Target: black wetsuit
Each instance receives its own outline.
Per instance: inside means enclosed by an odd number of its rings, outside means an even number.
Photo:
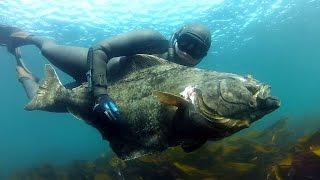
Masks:
[[[165,39],[165,37],[158,32],[153,30],[138,30],[135,31],[124,33],[118,35],[104,40],[94,45],[93,48],[95,48],[93,62],[93,77],[94,95],[97,96],[102,95],[107,93],[106,82],[106,75],[118,74],[126,63],[126,56],[131,56],[137,54],[159,54],[162,58],[171,60],[176,59],[180,59],[174,55],[174,51],[172,48],[172,43]],[[37,46],[41,51],[41,52],[50,62],[61,70],[74,78],[75,82],[66,85],[66,87],[72,88],[86,81],[87,81],[86,73],[88,72],[89,68],[87,60],[88,52],[89,48],[61,45],[56,44],[53,40],[39,36],[30,35],[27,38],[20,40],[19,45],[25,45],[32,44]],[[20,81],[23,85],[29,98],[33,98],[38,88],[38,83],[27,78],[20,78]],[[185,65],[182,59],[176,63]],[[171,59],[169,55],[167,55],[171,53]]]
[[[150,30],[140,30],[121,34],[104,40],[94,45],[95,47],[99,46],[100,50],[96,51],[94,57],[94,67],[95,71],[105,75],[107,66],[106,65],[109,59],[116,57],[127,56],[131,56],[135,54],[161,54],[166,52],[168,48],[168,41],[161,34],[156,31]],[[54,65],[74,78],[77,82],[82,82],[86,80],[86,76],[85,75],[88,70],[87,60],[88,48],[69,46],[62,45],[58,45],[53,41],[46,38],[30,35],[32,36],[27,37],[26,42],[34,44],[39,48],[44,56]]]

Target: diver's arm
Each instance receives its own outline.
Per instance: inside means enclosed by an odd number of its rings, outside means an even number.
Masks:
[[[166,52],[168,48],[168,42],[159,32],[151,30],[140,30],[121,34],[117,36],[107,39],[95,45],[89,49],[87,58],[89,67],[89,83],[91,85],[96,103],[95,102],[94,110],[100,117],[104,119],[115,120],[121,121],[120,113],[112,99],[108,96],[107,91],[107,64],[111,58],[115,57],[124,56],[131,56],[137,54],[158,54]]]
[[[105,40],[97,44],[92,47],[92,77],[91,77],[94,96],[96,97],[107,94],[107,90],[106,89],[107,85],[106,78],[106,74],[107,64],[110,59],[114,57],[125,56],[131,56],[137,54],[161,54],[166,52],[168,48],[168,40],[164,39],[166,38],[158,32],[153,30],[139,30],[118,35]],[[88,57],[90,54],[88,52]]]

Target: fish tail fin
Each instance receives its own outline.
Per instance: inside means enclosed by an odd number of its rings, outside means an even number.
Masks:
[[[38,90],[37,89],[37,93],[31,101],[25,106],[25,110],[31,111],[34,110],[53,111],[58,108],[63,104],[61,101],[61,97],[65,97],[64,94],[67,93],[67,89],[62,85],[56,73],[56,72],[52,66],[46,63],[45,68],[45,77]]]

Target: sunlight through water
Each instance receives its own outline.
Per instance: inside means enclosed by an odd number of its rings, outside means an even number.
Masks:
[[[38,0],[4,0],[0,2],[0,23],[14,25],[35,33],[52,37],[59,41],[63,41],[66,36],[69,38],[67,44],[78,44],[87,46],[103,38],[134,29],[145,28],[151,28],[159,31],[168,36],[178,28],[184,24],[190,22],[201,22],[207,24],[212,29],[213,43],[218,43],[219,47],[214,50],[218,52],[225,48],[239,48],[239,46],[254,37],[242,36],[247,29],[252,25],[258,23],[262,23],[271,24],[277,22],[277,18],[284,20],[291,17],[287,13],[295,4],[293,0],[260,1],[261,0],[201,0],[197,1],[191,0],[180,1],[162,0],[154,0],[150,1],[140,0],[126,0],[122,1],[114,0],[95,0],[91,1],[87,0],[77,1],[62,0],[52,1],[46,0],[42,1]]]

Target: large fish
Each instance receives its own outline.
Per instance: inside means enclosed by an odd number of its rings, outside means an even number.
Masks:
[[[97,128],[104,138],[108,140],[113,151],[122,159],[129,159],[156,152],[160,152],[170,147],[181,145],[185,152],[190,152],[200,147],[208,140],[218,140],[236,133],[267,114],[277,109],[281,102],[270,94],[270,86],[261,83],[249,76],[245,77],[228,73],[222,73],[183,66],[169,62],[157,57],[148,55],[138,55],[131,58],[118,76],[109,78],[108,93],[117,103],[122,114],[122,121],[118,123],[104,121],[100,121],[92,111],[94,100],[87,82],[73,89],[66,89],[59,80],[54,69],[50,65],[46,65],[45,70],[46,76],[36,95],[24,109],[31,110],[40,110],[53,112],[64,109]]]

